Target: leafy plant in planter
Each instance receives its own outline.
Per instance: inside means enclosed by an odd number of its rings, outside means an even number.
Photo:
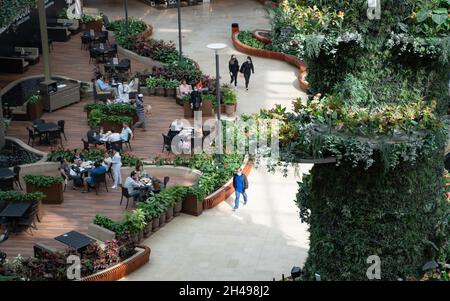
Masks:
[[[252,32],[248,31],[240,31],[237,37],[239,41],[246,45],[250,46],[250,47],[259,49],[263,49],[265,48],[265,44],[262,42],[256,39],[252,36]]]
[[[28,98],[28,103],[30,104],[34,104],[32,105],[39,103],[41,100],[41,96],[37,94],[36,94],[34,95],[33,95]]]
[[[103,118],[103,113],[98,109],[92,109],[89,114],[88,123],[91,128],[94,128],[99,126]]]
[[[135,233],[140,231],[143,230],[146,224],[146,220],[144,211],[141,209],[136,209],[129,213],[125,214],[124,223],[125,230],[130,231],[130,233]]]
[[[232,88],[226,87],[222,87],[223,97],[223,102],[225,106],[225,110],[228,115],[232,115],[235,111],[235,107],[237,102],[237,98],[236,94]]]
[[[107,217],[100,215],[97,214],[94,219],[93,223],[97,225],[112,231],[116,233],[116,235],[121,235],[125,232],[125,227],[124,223],[120,222],[113,221],[113,220]]]
[[[132,118],[128,116],[109,115],[103,114],[102,115],[101,121],[108,121],[120,124],[125,123],[132,124]]]
[[[30,184],[36,187],[42,187],[44,188],[49,187],[53,185],[58,184],[63,182],[63,178],[59,176],[52,176],[32,175],[25,175],[23,178],[25,182]]]
[[[17,192],[13,191],[0,191],[0,200],[7,201],[7,202],[24,201],[38,201],[42,200],[44,196],[42,192],[22,193]]]

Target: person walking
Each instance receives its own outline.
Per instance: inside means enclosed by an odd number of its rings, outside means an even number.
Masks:
[[[138,117],[138,121],[134,124],[134,128],[142,128],[143,131],[146,131],[145,114],[145,110],[143,100],[143,94],[139,94],[135,101],[134,100],[134,105],[136,109],[136,112]]]
[[[231,57],[229,63],[229,69],[231,80],[230,79],[230,83],[231,85],[234,81],[234,85],[237,86],[237,80],[239,69],[239,64],[237,59],[235,55],[231,55]]]
[[[239,207],[239,203],[240,195],[242,194],[244,198],[244,205],[246,205],[247,201],[247,196],[246,191],[248,188],[248,180],[245,174],[242,173],[242,169],[240,167],[235,174],[233,178],[233,186],[235,190],[235,205],[233,209],[234,212]]]
[[[115,189],[118,185],[122,183],[121,174],[121,168],[122,164],[121,160],[121,156],[118,150],[115,150],[115,152],[111,162],[111,166],[113,175],[114,181],[112,188],[113,189]]]
[[[242,64],[240,69],[240,73],[244,75],[245,81],[246,90],[248,91],[248,88],[250,77],[253,72],[254,75],[254,68],[251,57],[249,56],[248,56],[246,61]]]

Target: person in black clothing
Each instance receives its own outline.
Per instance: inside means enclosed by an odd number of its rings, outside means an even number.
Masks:
[[[194,87],[194,91],[192,93],[191,91],[190,98],[191,108],[195,111],[196,111],[200,110],[202,101],[201,94],[197,87]]]
[[[231,79],[230,83],[231,85],[234,81],[234,85],[237,86],[237,80],[239,69],[239,64],[237,59],[235,55],[232,55],[229,62],[229,70]]]
[[[254,75],[254,68],[251,57],[249,55],[247,58],[247,61],[242,64],[240,70],[240,74],[241,72],[244,76],[245,80],[246,89],[248,92],[248,88],[250,76],[253,72]]]

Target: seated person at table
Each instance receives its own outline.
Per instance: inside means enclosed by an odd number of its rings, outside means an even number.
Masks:
[[[183,127],[183,122],[182,124],[181,120],[177,119],[178,120],[173,121],[169,129],[169,131],[167,135],[171,140],[182,131]]]
[[[103,75],[102,74],[98,74],[96,77],[96,82],[98,86],[102,92],[107,92],[112,91],[114,96],[118,95],[117,89],[116,89],[112,87],[104,81]]]
[[[132,171],[129,177],[127,177],[127,178],[123,186],[123,187],[128,189],[128,194],[133,197],[134,202],[136,202],[140,200],[140,191],[139,189],[141,185],[137,182],[137,178],[138,178],[136,171]]]
[[[106,168],[99,163],[101,162],[95,162],[94,164],[94,168],[91,170],[89,176],[85,178],[84,186],[84,190],[81,192],[84,193],[90,192],[90,187],[95,187],[96,183],[95,181],[95,177],[99,175],[107,173],[106,172]]]
[[[194,109],[192,110],[197,111],[201,109],[202,100],[201,97],[201,93],[198,88],[197,85],[195,88],[194,86],[194,90],[190,95],[190,99],[191,109]]]
[[[133,133],[131,129],[129,127],[128,123],[123,123],[123,127],[121,132],[120,134],[121,140],[125,142],[130,140],[133,139]]]
[[[84,162],[84,157],[80,152],[78,149],[74,149],[74,155],[71,161],[76,164],[78,164],[82,162],[83,160]]]
[[[188,85],[185,79],[184,78],[181,82],[181,85],[179,86],[179,90],[182,97],[185,96],[189,95],[191,93],[192,89],[191,85]]]
[[[143,161],[137,160],[135,166],[135,171],[138,178],[142,177],[147,175],[147,173],[144,169],[144,166],[142,162]]]
[[[111,155],[107,152],[105,152],[104,155],[102,163],[102,166],[108,171],[110,169],[112,161]]]
[[[73,180],[73,189],[76,190],[76,187],[81,187],[83,186],[83,182],[81,177],[71,168],[67,160],[68,159],[62,159],[60,162],[60,171],[64,173],[68,180]]]
[[[97,131],[93,129],[92,129],[88,131],[87,134],[88,143],[91,144],[95,144],[95,145],[99,144],[103,144],[104,143],[100,140],[101,136],[100,134],[97,134]]]

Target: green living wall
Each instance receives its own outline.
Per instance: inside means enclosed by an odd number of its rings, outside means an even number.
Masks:
[[[367,280],[366,271],[372,263],[365,262],[371,254],[381,257],[381,280],[418,279],[422,276],[422,265],[434,259],[439,265],[437,278],[449,279],[449,271],[444,265],[450,261],[449,227],[450,217],[448,200],[444,199],[442,186],[444,149],[447,142],[447,126],[443,118],[449,103],[448,79],[450,44],[448,35],[450,30],[450,0],[418,1],[381,1],[381,19],[369,20],[367,16],[367,0],[282,1],[279,8],[271,12],[274,49],[296,55],[307,62],[311,96],[306,105],[296,102],[293,114],[283,114],[282,136],[297,138],[282,141],[283,160],[294,162],[307,155],[314,157],[336,157],[338,164],[315,164],[309,175],[302,180],[297,198],[301,219],[310,225],[310,248],[303,279],[315,279],[316,272],[324,280]]]

